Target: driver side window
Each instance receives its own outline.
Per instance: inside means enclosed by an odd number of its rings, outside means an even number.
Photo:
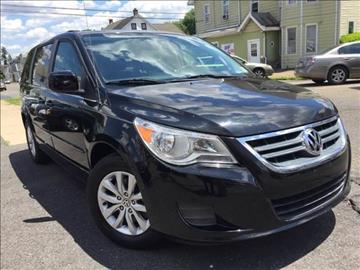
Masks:
[[[74,73],[78,79],[80,87],[80,88],[84,89],[84,87],[82,87],[82,81],[83,83],[85,77],[85,73],[84,68],[83,68],[78,55],[77,52],[72,44],[68,42],[60,42],[56,53],[53,70],[54,72],[59,71],[70,71]]]

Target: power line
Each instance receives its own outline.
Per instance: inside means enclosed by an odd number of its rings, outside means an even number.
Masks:
[[[24,14],[43,15],[58,15],[75,16],[82,17],[86,16],[97,17],[109,18],[109,17],[122,19],[127,18],[123,16],[103,15],[96,15],[78,14],[54,12],[44,12],[32,11],[28,11],[22,10],[24,11],[17,10],[1,9],[1,11],[0,12],[5,14],[9,12],[9,13],[16,14]],[[143,17],[144,19],[151,20],[155,20],[153,19],[160,20],[177,20],[180,18],[176,17]]]
[[[4,7],[12,7],[19,8],[24,9],[22,8],[40,9],[45,8],[43,9],[68,10],[83,10],[88,11],[105,12],[109,12],[128,13],[133,13],[133,11],[118,11],[114,10],[98,9],[90,8],[82,9],[78,8],[62,7],[56,7],[36,6],[19,5],[9,4],[5,4],[1,6]],[[139,13],[147,14],[145,13],[152,14],[168,14],[181,15],[186,13],[184,12],[161,12],[143,11]]]

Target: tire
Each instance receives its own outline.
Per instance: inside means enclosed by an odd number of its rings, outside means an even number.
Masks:
[[[40,148],[38,142],[37,142],[30,124],[28,123],[30,122],[26,122],[25,126],[26,136],[28,148],[29,153],[33,161],[38,164],[43,164],[47,163],[50,159]]]
[[[328,82],[331,84],[340,84],[345,83],[346,80],[348,76],[348,72],[346,68],[342,66],[336,66],[331,68],[328,74]]]
[[[151,229],[150,222],[147,215],[146,209],[136,178],[118,155],[109,155],[98,162],[88,177],[87,188],[87,196],[90,210],[95,221],[100,230],[110,239],[120,245],[128,248],[141,249],[152,247],[156,245],[161,239],[161,235]],[[123,183],[123,189],[118,189],[119,182]],[[134,183],[133,188],[129,186],[129,182]]]
[[[265,78],[266,76],[264,69],[260,68],[255,68],[253,71],[256,76],[256,77],[261,78]]]

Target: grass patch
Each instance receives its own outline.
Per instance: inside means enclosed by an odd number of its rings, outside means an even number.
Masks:
[[[1,138],[1,144],[6,145],[4,146],[9,146],[10,144],[10,142],[6,140],[2,137]]]
[[[15,97],[17,98],[13,98],[5,99],[5,101],[7,104],[19,106],[21,105],[21,101],[20,97]]]

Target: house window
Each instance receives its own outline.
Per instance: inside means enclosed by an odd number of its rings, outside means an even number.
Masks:
[[[223,19],[225,20],[229,19],[229,0],[223,0]]]
[[[296,54],[296,27],[292,27],[294,28],[288,28],[287,31],[287,54]]]
[[[210,19],[210,9],[209,5],[204,5],[204,19],[205,23],[209,23]]]
[[[348,24],[348,33],[351,34],[349,33],[354,33],[354,21],[349,21]]]
[[[147,30],[147,26],[146,23],[141,23],[141,29],[143,30]]]
[[[288,0],[288,5],[296,4],[296,0]]]
[[[251,0],[251,11],[254,12],[258,12],[258,10],[259,0]]]
[[[131,23],[131,29],[133,30],[137,30],[137,26],[136,23]]]
[[[306,28],[306,53],[315,53],[317,50],[317,25],[307,25]]]

